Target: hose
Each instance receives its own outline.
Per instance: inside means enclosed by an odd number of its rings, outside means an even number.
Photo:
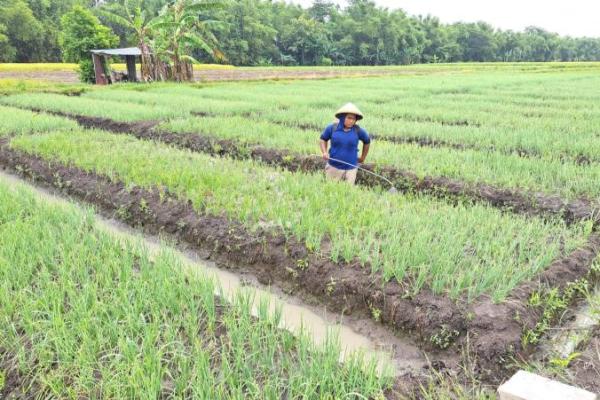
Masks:
[[[354,165],[350,163],[335,158],[329,157],[329,161],[330,160],[344,164],[350,166],[354,168],[357,168],[365,172],[375,176],[385,181],[390,185],[390,190],[389,188],[388,192],[393,193],[397,193],[398,191],[390,180],[383,176],[374,172],[359,166],[360,165]]]

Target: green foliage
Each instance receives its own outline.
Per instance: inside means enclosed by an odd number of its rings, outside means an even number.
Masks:
[[[118,39],[107,27],[102,25],[96,16],[95,16],[88,10],[79,6],[75,6],[72,10],[64,15],[61,19],[61,28],[60,41],[64,62],[78,62],[80,69],[80,77],[83,82],[94,82],[94,71],[91,59],[90,49],[107,48],[117,45]]]
[[[216,24],[208,23],[210,35],[204,30],[200,31],[203,44],[198,44],[186,55],[202,61],[215,60],[215,47],[220,49],[217,59],[239,65],[328,65],[327,58],[335,65],[381,65],[470,61],[600,61],[600,39],[562,37],[537,27],[530,27],[522,32],[505,31],[494,28],[484,23],[467,23],[443,24],[435,17],[408,16],[402,9],[387,10],[369,1],[353,1],[344,9],[327,0],[315,0],[310,8],[304,9],[297,5],[267,0],[237,0],[228,3],[226,8],[204,8],[198,15],[203,22],[214,21],[223,22]],[[99,15],[119,38],[122,46],[139,45],[146,42],[148,23],[176,3],[212,5],[213,0],[168,2],[164,0],[107,0],[98,5],[85,0],[4,0],[0,5],[0,23],[8,27],[6,53],[0,53],[3,59],[22,62],[41,61],[57,61],[61,59],[57,21],[74,6],[86,7]]]
[[[0,53],[0,57],[6,61],[28,62],[43,61],[43,25],[36,19],[28,5],[24,0],[13,0],[6,2],[0,2],[0,25],[4,29],[0,28],[0,49],[4,49],[8,52],[5,54]],[[5,37],[4,41],[1,36]]]
[[[328,34],[323,23],[316,21],[301,14],[301,16],[292,20],[288,25],[284,26],[282,32],[280,32],[280,46],[287,49],[289,55],[300,65],[318,65],[323,63],[328,46]],[[332,64],[331,58],[328,64]]]
[[[536,291],[531,294],[529,301],[529,306],[542,309],[542,314],[534,328],[526,330],[522,338],[523,347],[537,344],[548,329],[555,320],[572,302],[578,296],[587,294],[589,284],[587,280],[582,278],[582,279],[569,283],[562,293],[558,288],[552,288],[548,290]]]
[[[94,68],[93,61],[89,59],[81,59],[78,64],[78,73],[80,81],[86,83],[95,83],[95,72]]]
[[[453,343],[454,339],[460,335],[459,331],[451,329],[446,325],[442,325],[439,330],[430,337],[430,342],[435,346],[441,349],[446,349]]]
[[[569,367],[570,364],[580,356],[582,355],[578,352],[574,352],[570,354],[565,358],[552,358],[550,361],[550,366],[557,369],[562,370],[564,370]]]
[[[217,40],[210,28],[219,23],[214,20],[208,20],[201,17],[211,11],[224,8],[224,3],[220,0],[177,0],[165,7],[151,25],[154,32],[153,50],[161,59],[169,64],[172,69],[173,79],[178,81],[185,80],[191,80],[192,77],[185,77],[185,64],[197,62],[192,56],[193,50],[198,49],[203,51],[210,56],[218,60],[225,60],[222,52],[216,48]]]
[[[0,23],[0,62],[11,62],[15,60],[16,54],[16,50],[10,43],[9,38],[6,34],[8,30],[4,24]]]

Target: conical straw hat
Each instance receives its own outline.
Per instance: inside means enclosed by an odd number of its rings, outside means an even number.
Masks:
[[[346,114],[353,114],[357,116],[357,120],[362,120],[363,116],[362,112],[352,103],[348,103],[343,106],[336,112],[335,117],[339,119],[341,115]]]

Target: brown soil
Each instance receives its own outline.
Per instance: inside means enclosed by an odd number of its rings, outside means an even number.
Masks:
[[[31,400],[36,398],[34,394],[29,390],[31,382],[19,371],[13,356],[0,347],[0,373],[3,377],[4,381],[4,385],[0,389],[0,399],[11,400]]]
[[[568,370],[569,374],[573,377],[574,384],[591,392],[600,394],[600,327],[597,327],[593,333],[592,337],[583,350],[581,350],[581,354],[571,365]]]
[[[454,126],[471,126],[480,127],[482,123],[472,121],[464,120],[445,120],[437,119],[427,116],[405,115],[399,115],[392,118],[392,119],[397,120],[404,120],[417,122],[421,122],[436,123],[441,125]]]
[[[262,284],[272,284],[309,302],[327,305],[333,311],[360,316],[371,315],[372,310],[381,310],[381,322],[390,327],[410,333],[420,343],[422,348],[432,351],[433,364],[440,368],[455,368],[456,356],[464,346],[476,353],[479,374],[487,381],[497,383],[510,374],[510,358],[521,352],[521,334],[524,328],[532,327],[539,317],[539,311],[526,306],[530,292],[544,285],[560,287],[587,274],[591,263],[600,246],[600,238],[594,234],[590,239],[588,245],[555,262],[534,281],[522,283],[503,304],[494,304],[488,299],[483,298],[468,306],[461,302],[456,303],[445,297],[435,295],[425,288],[413,297],[409,297],[402,282],[391,281],[385,282],[379,274],[371,274],[368,267],[362,269],[357,262],[337,264],[309,252],[303,243],[276,230],[250,231],[240,224],[223,217],[197,213],[188,201],[178,199],[165,188],[144,189],[139,187],[127,189],[123,183],[111,181],[105,177],[15,151],[9,148],[5,140],[0,149],[0,162],[4,167],[45,185],[57,188],[70,195],[98,206],[106,213],[131,225],[143,227],[147,232],[154,234],[166,232],[206,254],[211,259],[230,269],[255,275]],[[442,352],[434,346],[432,338],[437,337],[446,339],[450,347]]]
[[[558,216],[569,222],[595,217],[596,205],[587,199],[566,200],[556,196],[515,189],[505,189],[481,183],[473,184],[450,178],[426,176],[422,178],[413,173],[390,166],[378,166],[365,163],[364,168],[381,174],[393,182],[397,189],[406,192],[423,192],[442,198],[463,198],[488,204],[518,214],[545,216]],[[76,119],[80,125],[90,128],[98,128],[131,135],[141,139],[158,140],[175,146],[213,155],[225,155],[242,159],[249,158],[258,159],[269,165],[279,166],[294,171],[317,172],[324,168],[323,162],[320,158],[303,156],[284,150],[267,148],[256,145],[244,144],[231,140],[216,139],[197,133],[182,133],[160,132],[152,129],[157,122],[149,121],[133,123],[121,122],[96,117],[76,116],[60,113],[54,113]],[[386,184],[376,177],[359,171],[356,184],[374,187]]]
[[[0,72],[0,79],[18,79],[37,80],[53,82],[60,83],[79,83],[80,81],[77,72],[71,71],[56,71],[48,72],[32,71],[27,72]]]

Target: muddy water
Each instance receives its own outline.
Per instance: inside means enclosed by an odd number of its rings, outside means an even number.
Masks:
[[[282,316],[281,327],[297,334],[303,330],[317,343],[323,343],[332,333],[336,335],[342,348],[341,361],[357,351],[378,362],[379,370],[399,376],[410,373],[419,374],[427,363],[424,354],[408,338],[401,338],[391,333],[385,328],[368,319],[359,319],[347,317],[343,320],[337,315],[327,313],[324,308],[308,306],[297,299],[286,295],[275,289],[262,287],[252,276],[235,274],[219,268],[213,263],[205,260],[195,252],[185,249],[180,246],[176,248],[165,245],[165,241],[157,236],[145,235],[120,222],[97,215],[96,219],[98,228],[121,240],[128,241],[139,241],[149,253],[150,257],[154,257],[164,250],[174,253],[182,262],[188,274],[213,276],[221,289],[221,293],[227,298],[232,298],[236,292],[251,285],[255,296],[254,313],[257,314],[257,307],[260,299],[268,298],[271,310],[279,309]],[[12,186],[22,184],[30,188],[41,197],[50,202],[66,203],[67,200],[48,191],[28,184],[16,176],[0,171],[0,182],[7,183]]]

